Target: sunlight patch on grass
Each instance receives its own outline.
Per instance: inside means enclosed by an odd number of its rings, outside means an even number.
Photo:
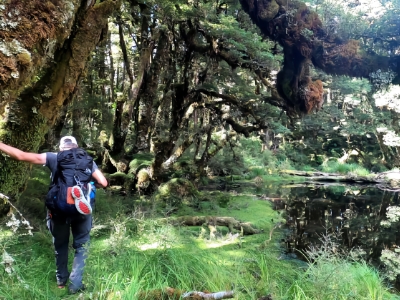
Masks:
[[[91,249],[97,249],[95,250],[97,251],[104,251],[109,248],[110,244],[108,239],[92,239],[91,244]],[[92,251],[94,250],[90,250]]]
[[[159,242],[155,242],[151,244],[144,244],[139,246],[138,245],[139,249],[144,250],[155,249],[159,249],[165,247],[170,248],[170,246],[166,246]]]
[[[189,239],[182,241],[182,244],[174,245],[174,248],[183,248],[187,247],[191,248],[195,247],[197,249],[206,250],[215,249],[219,249],[217,248],[233,245],[233,246],[238,244],[238,239],[236,238],[230,238],[226,236],[221,236],[223,237],[218,237],[210,240],[208,237],[192,237]],[[229,233],[228,236],[230,235]]]
[[[222,247],[228,245],[236,244],[239,242],[236,240],[217,240],[215,241],[210,241],[206,243],[206,248],[208,248],[209,249]]]
[[[3,227],[0,231],[0,244],[3,244],[5,240],[13,235],[13,232],[11,230],[3,229]]]

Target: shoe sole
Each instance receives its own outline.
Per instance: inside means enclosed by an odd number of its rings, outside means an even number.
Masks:
[[[75,205],[79,213],[86,215],[88,215],[92,213],[92,209],[90,204],[85,197],[83,192],[81,188],[77,186],[73,186],[71,191],[72,197],[73,197],[75,201]]]

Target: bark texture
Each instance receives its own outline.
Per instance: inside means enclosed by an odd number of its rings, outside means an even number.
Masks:
[[[29,1],[12,0],[7,2],[4,9],[0,10],[0,17],[5,26],[0,27],[0,119],[1,125],[0,140],[25,151],[36,152],[43,141],[43,137],[55,122],[64,105],[68,103],[74,95],[78,81],[84,71],[89,56],[102,37],[104,31],[107,27],[107,21],[110,14],[119,6],[119,1],[108,0],[95,4],[95,1],[59,0],[43,1],[39,0]],[[11,196],[17,196],[24,188],[28,173],[29,164],[14,161],[3,154],[0,158],[2,170],[0,177],[0,191]]]
[[[286,111],[308,113],[314,110],[319,110],[323,102],[323,91],[321,82],[311,80],[309,73],[310,65],[312,64],[330,74],[347,75],[355,77],[369,77],[370,73],[378,70],[387,71],[391,68],[397,69],[396,64],[398,57],[391,58],[364,51],[357,40],[344,40],[324,27],[317,13],[309,9],[305,3],[298,1],[274,0],[241,0],[242,7],[250,16],[253,21],[267,37],[280,43],[284,49],[284,66],[278,75],[277,86],[280,96],[286,101]]]

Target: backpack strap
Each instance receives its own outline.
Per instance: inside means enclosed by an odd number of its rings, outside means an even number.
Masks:
[[[84,185],[80,182],[79,177],[76,176],[76,169],[74,175],[74,177],[73,175],[76,185],[79,186],[81,189],[83,186]],[[77,159],[76,154],[78,148],[72,148],[71,151],[72,154],[75,161]]]
[[[71,150],[73,151],[71,151],[74,158],[75,160],[76,158],[76,153],[78,148],[72,148]]]
[[[57,184],[59,179],[59,165],[57,160],[57,166],[54,174],[52,174],[52,185],[55,184]]]
[[[79,178],[76,174],[77,174],[76,170],[75,169],[74,179],[76,183],[76,185],[80,187],[80,188],[84,188],[84,183],[81,182]],[[79,148],[73,148],[70,150],[72,150],[71,152],[75,161],[77,158],[77,152]]]

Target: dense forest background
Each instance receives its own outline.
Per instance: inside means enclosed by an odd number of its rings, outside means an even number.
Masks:
[[[113,185],[125,193],[151,193],[162,183],[174,177],[197,184],[206,176],[236,175],[245,176],[257,167],[267,174],[282,169],[315,169],[332,160],[359,164],[376,173],[399,166],[399,54],[399,1],[334,1],[322,0],[301,2],[288,0],[248,1],[76,1],[36,1],[2,0],[0,4],[0,77],[1,141],[31,152],[54,150],[60,137],[69,134],[76,136],[81,146],[91,151]],[[1,192],[16,197],[24,188],[29,174],[27,165],[1,156],[2,171],[0,177]],[[253,160],[245,160],[242,154],[252,152]]]
[[[242,296],[263,300],[282,294],[281,299],[337,299],[338,286],[343,287],[342,295],[375,300],[389,291],[386,284],[365,261],[385,272],[384,280],[400,288],[400,263],[398,230],[400,217],[398,192],[400,180],[391,181],[378,193],[365,185],[316,187],[292,178],[283,183],[282,172],[307,171],[348,173],[346,179],[392,170],[400,168],[400,0],[316,0],[304,1],[282,0],[148,0],[30,0],[0,0],[0,141],[30,152],[57,151],[59,139],[64,135],[72,135],[95,159],[111,185],[99,194],[96,204],[96,223],[92,232],[94,253],[87,273],[93,290],[101,297],[124,290],[126,299],[167,286],[189,290],[225,290],[229,284]],[[0,230],[2,265],[16,274],[27,274],[29,289],[21,278],[0,274],[5,284],[0,290],[0,298],[53,298],[59,291],[43,291],[43,280],[49,284],[51,246],[41,219],[49,176],[43,169],[13,160],[2,153],[0,157],[0,197],[10,196],[8,204],[0,200],[0,218],[8,213],[6,224],[12,231]],[[306,273],[297,258],[294,263],[287,250],[309,250],[321,231],[326,233],[321,250],[310,254]],[[339,247],[365,250],[362,264],[355,264],[348,252],[337,256]],[[274,233],[285,221],[290,233],[283,238]],[[26,225],[33,237],[16,234],[19,225]],[[303,298],[295,296],[306,290],[313,291]],[[19,212],[32,218],[32,227]],[[221,282],[215,282],[216,274],[223,274]],[[152,253],[147,244],[158,244]],[[215,240],[222,243],[213,251]],[[341,234],[337,241],[333,234]]]

